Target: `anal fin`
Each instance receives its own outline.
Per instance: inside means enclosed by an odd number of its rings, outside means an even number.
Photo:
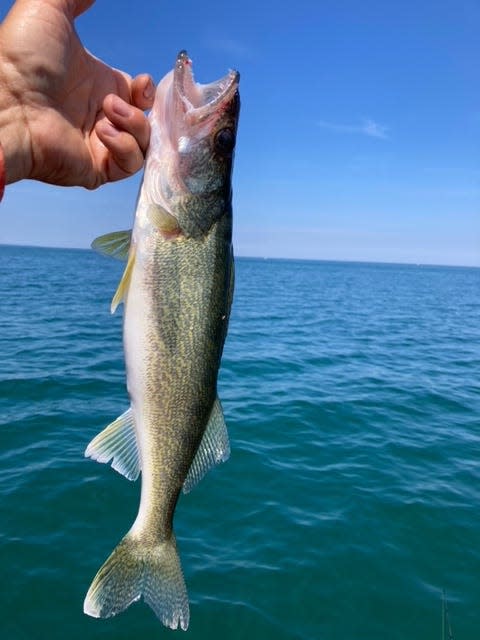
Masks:
[[[107,463],[111,461],[111,467],[130,480],[135,480],[138,478],[141,468],[134,425],[132,410],[130,408],[120,416],[96,436],[90,443],[85,452],[85,457],[89,457],[101,463]]]

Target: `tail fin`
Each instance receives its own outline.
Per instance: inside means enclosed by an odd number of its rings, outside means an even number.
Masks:
[[[189,617],[189,609],[188,598],[174,536],[168,540],[157,544],[147,543],[129,533],[123,539],[100,569],[92,582],[84,602],[84,613],[94,617],[111,617],[122,611],[142,596],[165,626],[175,629],[179,626],[184,630],[188,629]]]

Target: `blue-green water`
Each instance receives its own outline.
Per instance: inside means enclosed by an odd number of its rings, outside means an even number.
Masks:
[[[231,436],[232,456],[178,503],[175,524],[191,605],[190,639],[441,640],[441,590],[446,590],[454,640],[480,638],[480,269],[239,259],[236,294],[220,379],[220,391]],[[121,340],[121,312],[111,318],[108,307],[123,266],[86,251],[0,247],[0,638],[8,640],[140,640],[184,634],[164,629],[144,602],[113,619],[97,621],[82,614],[83,597],[97,569],[129,527],[137,510],[140,483],[130,483],[108,467],[83,458],[83,450],[92,437],[127,407]]]

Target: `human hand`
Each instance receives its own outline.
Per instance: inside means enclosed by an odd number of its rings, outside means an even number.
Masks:
[[[105,182],[118,180],[133,174],[142,167],[150,133],[148,121],[142,110],[152,107],[155,88],[149,75],[144,74],[132,79],[128,74],[110,67],[89,53],[83,46],[74,28],[74,19],[93,4],[95,0],[17,0],[0,27],[0,141],[4,152],[7,184],[26,177],[63,186],[82,186],[92,190]]]

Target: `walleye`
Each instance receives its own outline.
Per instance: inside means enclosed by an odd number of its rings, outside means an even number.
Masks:
[[[112,302],[112,313],[120,302],[124,302],[123,337],[130,408],[90,442],[84,455],[102,462],[112,461],[112,467],[132,480],[142,473],[140,507],[134,524],[95,576],[85,599],[84,612],[95,617],[112,617],[143,596],[166,627],[187,629],[189,621],[188,598],[173,531],[173,515],[181,489],[188,493],[212,466],[229,458],[229,442],[221,406],[217,394],[217,377],[230,314],[234,278],[232,244],[231,176],[239,107],[239,73],[232,71],[219,81],[202,86],[194,81],[190,59],[184,50],[178,55],[174,69],[160,81],[150,117],[151,137],[132,232],[116,232],[96,239],[92,246],[102,253],[129,260]]]

